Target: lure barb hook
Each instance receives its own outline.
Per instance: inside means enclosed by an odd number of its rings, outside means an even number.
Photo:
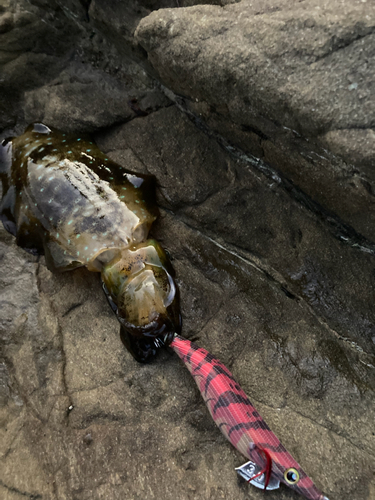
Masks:
[[[280,481],[271,473],[267,471],[268,463],[265,468],[258,465],[251,461],[249,461],[234,470],[249,483],[256,487],[261,489],[272,490],[278,489],[280,485]]]

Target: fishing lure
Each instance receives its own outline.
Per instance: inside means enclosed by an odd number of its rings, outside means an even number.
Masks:
[[[188,340],[176,335],[170,346],[181,359],[192,375],[198,387],[214,421],[224,435],[240,453],[249,459],[247,463],[236,469],[239,474],[256,487],[270,490],[277,489],[282,482],[310,500],[329,500],[316,487],[300,466],[284,447],[256,410],[229,370],[206,350]]]
[[[155,340],[161,335],[169,344],[175,332],[181,329],[178,290],[174,280],[174,271],[166,254],[160,245],[154,240],[147,239],[148,232],[157,215],[156,206],[154,202],[153,177],[134,173],[108,159],[91,140],[62,133],[38,122],[29,126],[21,136],[4,140],[0,145],[0,177],[3,187],[3,195],[0,205],[0,217],[5,228],[16,237],[17,244],[33,254],[45,254],[47,266],[51,271],[63,271],[85,266],[91,271],[100,272],[105,294],[121,325],[121,338],[128,349],[138,361],[148,361],[156,352]]]

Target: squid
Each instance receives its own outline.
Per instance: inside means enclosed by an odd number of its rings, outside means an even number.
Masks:
[[[15,236],[18,245],[33,254],[44,254],[47,266],[52,272],[62,272],[84,266],[90,271],[100,273],[104,292],[121,326],[120,333],[122,341],[134,357],[141,362],[149,361],[156,353],[155,339],[161,336],[171,341],[175,332],[181,331],[181,317],[179,307],[179,295],[174,276],[174,271],[166,253],[157,241],[148,238],[148,232],[157,215],[153,186],[154,180],[153,176],[134,173],[110,160],[90,138],[63,133],[39,122],[28,126],[23,135],[6,139],[0,143],[0,177],[3,187],[3,195],[0,204],[0,217],[6,230]]]

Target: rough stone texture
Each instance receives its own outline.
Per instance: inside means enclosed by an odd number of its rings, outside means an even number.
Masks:
[[[234,176],[230,166],[231,162],[230,158],[224,156],[222,150],[218,144],[210,139],[203,133],[198,135],[194,126],[187,118],[183,119],[180,112],[173,106],[153,114],[145,120],[136,120],[127,127],[121,126],[98,138],[98,143],[108,151],[120,151],[130,149],[137,152],[137,157],[143,165],[148,165],[148,171],[156,177],[160,190],[159,204],[173,210],[183,206],[200,205],[217,192],[229,185]],[[166,133],[165,125],[167,121],[169,130],[176,130],[173,135]]]
[[[319,100],[327,95],[311,77],[326,72],[332,82],[345,67],[349,76],[352,59],[340,59],[358,45],[369,51],[372,10],[368,1],[362,22],[355,24],[361,4],[354,2],[294,2],[213,2],[227,7],[205,6],[158,11],[142,22],[137,34],[166,85],[176,92],[184,85],[184,99],[165,89],[169,99],[140,63],[145,56],[132,37],[138,20],[158,6],[154,1],[114,2],[0,1],[0,46],[2,91],[1,136],[21,131],[26,122],[39,119],[63,129],[95,133],[96,142],[115,160],[134,171],[154,173],[158,180],[157,197],[161,213],[152,233],[171,254],[181,292],[183,332],[219,357],[233,372],[263,417],[330,500],[372,500],[375,495],[374,320],[375,246],[358,233],[365,222],[357,191],[371,216],[372,143],[371,104],[373,97],[370,64],[359,71],[362,52],[357,52],[355,76],[368,83],[367,118],[359,105],[356,119],[353,106],[361,84],[346,91],[341,79],[335,114]],[[120,344],[118,324],[100,288],[99,276],[84,269],[56,276],[47,271],[43,257],[34,258],[16,246],[13,237],[0,228],[0,498],[6,500],[36,499],[67,500],[165,499],[290,500],[301,498],[286,487],[266,494],[237,479],[233,469],[244,460],[216,429],[190,375],[174,354],[165,349],[151,365],[138,365]],[[236,35],[235,14],[249,45],[274,105],[257,85],[254,92],[242,82],[224,79],[226,53],[236,56],[229,43]],[[355,167],[338,161],[327,151],[319,161],[315,141],[356,163]],[[281,118],[297,124],[310,141],[282,128]],[[330,201],[322,207],[311,201],[310,185]],[[221,46],[222,37],[228,43],[221,56],[210,62],[207,51]],[[292,48],[301,33],[309,34],[298,52]],[[194,65],[206,54],[204,73],[199,76]],[[320,102],[316,117],[303,99]],[[284,177],[254,156],[267,160],[284,171]],[[366,129],[352,129],[355,119],[367,120]],[[283,106],[278,99],[281,91],[294,98]],[[191,31],[201,37],[188,47]],[[290,69],[281,89],[282,68]],[[31,19],[31,23],[17,26],[17,18]],[[172,53],[176,66],[165,69]],[[265,45],[269,63],[263,69]],[[181,7],[198,2],[178,1]],[[199,103],[185,98],[198,95]],[[368,219],[366,236],[373,230]],[[304,86],[297,78],[305,72]],[[327,209],[340,208],[333,216]]]
[[[363,170],[369,178],[373,179],[374,175],[375,153],[375,130],[369,128],[367,129],[350,129],[332,130],[320,137],[323,144],[337,154],[348,159],[351,163],[360,164]],[[371,186],[367,189],[371,190]]]
[[[13,126],[22,114],[22,108],[21,103],[24,91],[37,87],[55,77],[62,69],[71,55],[73,46],[77,41],[79,31],[76,24],[61,16],[61,9],[56,2],[51,1],[49,10],[38,7],[44,2],[28,2],[24,0],[15,1],[7,0],[1,0],[0,5],[1,24],[0,63],[1,76],[0,83],[0,90],[2,97],[0,104],[0,127]]]
[[[68,131],[77,132],[92,132],[109,126],[115,123],[127,121],[138,114],[132,110],[133,102],[137,102],[137,107],[147,113],[165,105],[170,101],[159,91],[142,91],[118,81],[100,70],[91,70],[81,63],[71,65],[68,70],[61,73],[58,78],[54,80],[50,84],[25,93],[25,122],[41,121]]]
[[[4,14],[6,23],[5,33],[1,34],[0,57],[1,80],[0,125],[1,129],[8,127],[19,133],[31,121],[42,120],[65,129],[78,132],[87,131],[91,132],[135,116],[131,101],[136,101],[139,108],[149,111],[165,105],[168,99],[155,88],[155,84],[138,64],[118,52],[117,48],[92,26],[87,19],[87,12],[79,1],[61,2],[57,0],[50,2],[18,0],[14,2],[1,0],[0,9],[7,10]]]
[[[186,9],[171,9],[155,12],[141,21],[135,36],[148,54],[148,58],[162,81],[177,94],[188,97],[187,107],[206,121],[209,126],[245,150],[267,161],[284,173],[312,198],[347,221],[358,231],[373,240],[375,236],[374,169],[369,166],[367,148],[362,153],[355,134],[349,146],[347,134],[340,135],[340,130],[365,130],[370,151],[374,149],[375,139],[373,134],[375,110],[374,90],[375,72],[372,62],[375,54],[375,8],[373,2],[335,0],[328,2],[320,0],[293,2],[287,0],[245,1],[224,7],[202,6]],[[347,166],[331,154],[341,154]],[[334,132],[336,140],[327,139],[326,135]],[[322,150],[321,144],[330,146],[331,152]]]
[[[136,0],[123,2],[116,0],[91,0],[89,4],[87,15],[93,25],[99,29],[117,48],[124,55],[130,55],[134,58],[142,58],[143,53],[140,50],[134,37],[134,33],[140,20],[155,10],[171,7],[186,7],[193,6],[197,4],[210,4],[223,6],[234,2],[237,0]]]

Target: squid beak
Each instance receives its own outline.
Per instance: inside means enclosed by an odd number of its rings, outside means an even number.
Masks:
[[[273,490],[278,489],[280,485],[280,481],[271,473],[271,475],[267,486],[265,489],[265,474],[262,474],[257,477],[256,476],[262,471],[262,467],[257,465],[253,461],[249,461],[238,468],[235,468],[238,474],[251,484],[258,488],[262,489]]]

